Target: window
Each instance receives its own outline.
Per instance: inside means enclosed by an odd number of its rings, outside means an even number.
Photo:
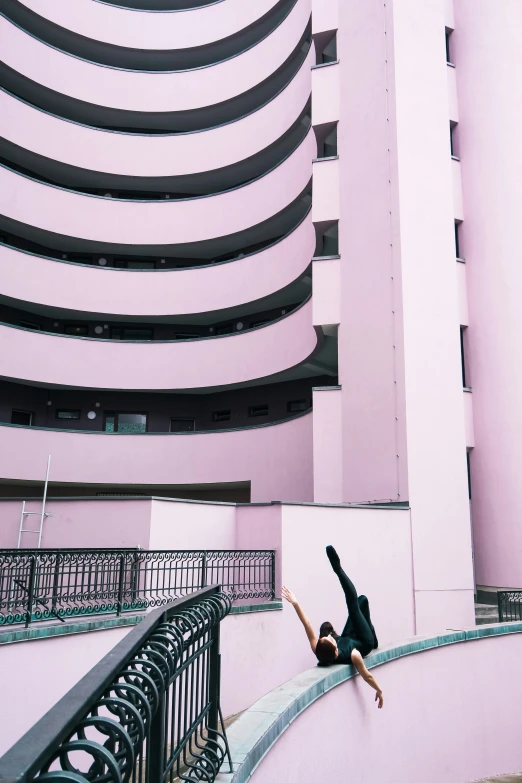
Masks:
[[[147,413],[112,412],[105,413],[105,432],[133,433],[136,434],[147,432]]]
[[[269,408],[267,404],[263,405],[252,406],[248,408],[248,417],[259,417],[268,415]]]
[[[336,31],[330,31],[328,32],[324,32],[314,35],[314,40],[316,55],[316,65],[331,63],[337,61],[337,35]]]
[[[227,335],[233,333],[234,329],[232,324],[226,324],[228,325],[223,325],[216,328],[216,334],[219,335]]]
[[[260,327],[269,323],[270,323],[270,319],[265,319],[260,321],[252,322],[250,324],[250,328],[255,328]]]
[[[451,56],[451,36],[453,31],[448,29],[446,29],[446,35],[445,33],[446,41],[446,59],[447,63],[453,64],[453,62]]]
[[[67,420],[80,420],[81,411],[79,410],[59,409],[61,410],[56,410],[56,419]]]
[[[14,424],[24,426],[32,426],[33,422],[33,412],[18,410],[12,410],[11,419],[11,424]]]
[[[306,399],[299,400],[295,400],[287,402],[287,411],[291,413],[306,411],[309,407]]]
[[[320,159],[338,156],[337,139],[337,123],[326,123],[314,126],[314,130],[317,142],[317,158]]]
[[[142,340],[154,340],[154,334],[153,329],[142,329],[114,327],[115,328],[111,328],[111,339],[118,340],[133,340],[137,341]]]
[[[24,321],[20,321],[20,326],[27,329],[36,330],[41,330],[41,326],[39,324],[32,322]]]
[[[196,333],[176,333],[173,337],[177,340],[184,340],[195,339],[199,338],[200,335]]]
[[[212,414],[212,421],[215,422],[229,421],[231,418],[231,410],[222,410],[218,411],[214,411]]]
[[[155,269],[155,262],[149,261],[127,261],[127,269],[142,269],[146,270]]]
[[[455,222],[454,227],[455,244],[456,258],[461,258],[460,253],[460,249],[459,228],[459,223]]]
[[[195,420],[186,418],[170,418],[170,432],[176,432],[180,433],[185,432],[191,432],[195,431]]]
[[[466,328],[461,326],[460,331],[460,337],[461,357],[462,379],[463,388],[467,388],[466,377],[466,372],[465,349],[465,339],[466,341],[465,334]]]
[[[65,325],[65,334],[75,336],[88,336],[88,326],[84,325]]]
[[[338,221],[333,222],[335,223],[326,224],[322,230],[320,226],[316,226],[316,257],[326,257],[339,255]]]
[[[459,157],[458,144],[458,124],[454,122],[450,122],[450,149],[452,157]]]
[[[470,457],[470,453],[468,450],[466,453],[467,470],[468,490],[468,497],[470,501],[472,497],[471,482],[471,474]]]

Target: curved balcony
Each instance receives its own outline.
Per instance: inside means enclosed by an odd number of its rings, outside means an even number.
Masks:
[[[302,501],[312,501],[312,414],[308,413],[280,423],[244,429],[203,433],[178,433],[147,435],[128,435],[61,431],[1,425],[0,476],[3,481],[41,481],[48,454],[52,455],[51,481],[77,485],[95,484],[103,486],[154,485],[175,486],[244,482],[251,482],[251,501],[258,502],[280,499]]]
[[[209,65],[237,55],[256,44],[277,27],[294,5],[295,0],[259,0],[255,3],[233,0],[196,9],[194,0],[189,0],[190,13],[141,13],[85,0],[78,0],[73,3],[59,0],[43,5],[40,0],[3,0],[3,14],[28,33],[54,47],[78,57],[101,64],[137,70],[176,70]]]
[[[68,55],[41,42],[18,28],[4,17],[0,17],[0,38],[3,58],[2,83],[11,91],[37,105],[49,108],[54,101],[59,108],[56,113],[74,120],[88,117],[87,122],[103,127],[144,127],[167,114],[174,123],[174,131],[200,129],[230,121],[258,108],[277,94],[295,73],[307,53],[301,48],[307,33],[310,14],[310,0],[297,0],[296,4],[279,26],[257,45],[236,57],[205,68],[170,72],[140,72],[105,67]]]
[[[160,246],[198,242],[244,232],[261,224],[281,212],[295,201],[308,185],[311,174],[311,162],[317,146],[311,129],[301,144],[283,163],[266,175],[244,186],[213,196],[180,200],[148,201],[126,201],[80,194],[38,182],[4,167],[0,167],[0,213],[6,218],[45,232],[95,242],[125,246],[133,245]]]
[[[315,250],[315,234],[310,213],[296,229],[281,240],[263,250],[230,262],[202,267],[153,272],[85,266],[42,257],[0,245],[0,299],[18,303],[30,303],[41,308],[52,308],[55,312],[114,315],[137,317],[152,317],[190,315],[232,309],[262,300],[284,290],[305,273]]]
[[[276,376],[309,360],[320,346],[320,334],[312,326],[312,304],[309,298],[304,305],[269,325],[227,336],[168,342],[124,342],[58,335],[0,324],[0,377],[43,385],[83,388],[134,390],[164,390],[231,387],[269,376]]]
[[[299,121],[311,91],[310,66],[313,62],[313,54],[311,50],[295,77],[274,99],[257,111],[235,122],[197,133],[161,135],[143,135],[106,131],[66,121],[38,109],[0,89],[0,109],[1,125],[0,156],[57,183],[67,186],[149,190],[164,192],[194,192],[195,188],[225,189],[228,183],[244,182],[271,168],[284,151],[282,144],[292,144],[288,131]]]

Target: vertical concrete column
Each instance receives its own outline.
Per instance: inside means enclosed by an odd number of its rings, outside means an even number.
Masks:
[[[342,503],[342,430],[341,425],[342,407],[341,386],[334,387],[317,387],[313,389],[313,438],[314,470],[314,502],[333,503]]]
[[[341,87],[339,134],[340,194],[341,320],[339,331],[339,379],[342,386],[343,501],[410,501],[417,633],[474,623],[471,542],[466,467],[466,439],[460,360],[458,283],[455,268],[454,225],[454,191],[449,130],[450,114],[445,51],[445,27],[449,5],[443,0],[356,0],[340,7],[339,60]]]

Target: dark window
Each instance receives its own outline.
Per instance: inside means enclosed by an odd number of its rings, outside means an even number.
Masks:
[[[234,329],[233,325],[231,324],[226,324],[228,325],[223,325],[216,328],[216,334],[219,335],[227,335],[233,333]]]
[[[121,340],[123,331],[122,329],[118,327],[113,327],[115,328],[111,328],[110,333],[111,339],[116,340]]]
[[[451,57],[451,40],[450,42],[452,31],[450,30],[446,30],[446,57],[447,63],[449,63],[453,64]]]
[[[33,422],[33,412],[18,410],[12,410],[11,419],[11,423],[13,424],[25,426],[32,426]]]
[[[455,245],[456,257],[460,259],[460,251],[459,230],[459,223],[455,222],[454,227]]]
[[[319,229],[317,232],[316,253],[316,257],[322,257],[337,256],[339,252],[338,223],[336,221],[334,224],[327,228],[322,233]]]
[[[323,48],[321,53],[320,62],[323,63],[328,63],[337,61],[337,37],[335,33],[333,36]]]
[[[105,415],[105,432],[133,433],[138,434],[147,432],[147,413],[107,412]]]
[[[123,340],[154,340],[154,333],[153,329],[126,328],[123,331]]]
[[[41,330],[41,326],[39,324],[32,322],[25,321],[21,321],[20,324],[21,327],[33,330]]]
[[[302,399],[300,400],[295,400],[287,402],[287,412],[301,412],[307,410],[309,406],[306,399]]]
[[[250,328],[255,328],[260,327],[269,323],[270,323],[270,319],[266,319],[264,320],[258,321],[250,323]]]
[[[336,125],[324,139],[323,153],[323,157],[328,157],[337,156],[338,152],[337,145],[337,125]]]
[[[214,411],[212,414],[212,421],[215,422],[229,421],[231,418],[231,410],[222,410],[218,411]]]
[[[248,416],[253,417],[268,416],[269,408],[267,404],[263,405],[252,406],[248,408]]]
[[[455,141],[454,137],[455,127],[456,127],[455,123],[450,123],[450,147],[451,155],[455,157]]]
[[[88,326],[84,325],[65,325],[65,335],[82,336],[88,336]]]
[[[128,269],[142,269],[146,270],[155,269],[155,262],[149,261],[130,261],[126,264]]]
[[[56,410],[56,418],[64,420],[79,420],[81,412],[80,410],[68,410],[63,409],[59,410]]]
[[[186,418],[170,418],[170,431],[182,433],[183,432],[191,432],[195,431],[195,420]]]
[[[460,331],[460,337],[461,357],[462,381],[463,387],[467,388],[466,377],[466,372],[465,349],[465,335],[464,337],[465,328],[461,326]]]
[[[472,494],[471,489],[471,478],[470,457],[470,453],[468,450],[466,453],[467,470],[468,490],[468,497],[471,501]]]
[[[183,340],[196,339],[200,337],[200,335],[196,333],[176,333],[174,336],[176,340]]]

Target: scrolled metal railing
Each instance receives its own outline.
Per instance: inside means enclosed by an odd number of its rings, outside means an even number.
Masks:
[[[219,645],[220,623],[231,609],[230,597],[214,586],[206,588],[153,611],[75,686],[0,759],[0,779],[28,783],[35,780],[50,783],[129,783],[172,783],[176,780],[213,782],[229,752],[220,707],[220,664]],[[7,707],[3,716],[9,718]]]
[[[522,590],[517,591],[499,591],[497,595],[499,622],[522,621]]]
[[[106,613],[121,613],[162,606],[209,584],[220,584],[224,593],[234,602],[272,600],[275,596],[275,552],[271,550],[248,550],[149,551],[136,549],[41,549],[37,550],[0,550],[0,626],[25,622],[26,627],[34,621],[57,619],[64,622],[67,618]]]

